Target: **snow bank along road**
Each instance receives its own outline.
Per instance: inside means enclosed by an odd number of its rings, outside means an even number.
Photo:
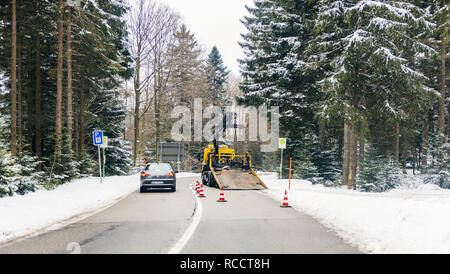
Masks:
[[[435,185],[425,185],[421,183],[416,184],[412,183],[385,193],[367,193],[337,188],[328,188],[321,185],[314,185],[307,181],[301,180],[292,180],[291,189],[289,197],[292,206],[298,210],[312,216],[366,253],[450,253],[450,190],[441,189]],[[278,180],[274,174],[261,176],[266,185],[271,189],[263,192],[279,201],[288,187],[288,180]]]
[[[206,198],[200,200],[194,196],[190,185],[195,178],[178,178],[176,193],[164,192],[138,193],[138,178],[136,177],[135,191],[112,206],[85,219],[46,233],[0,247],[0,253],[163,253],[215,253],[238,254],[245,253],[359,253],[358,249],[347,244],[333,232],[329,231],[312,218],[291,208],[280,208],[280,203],[258,191],[225,191],[226,203],[216,203],[220,190],[204,187]]]

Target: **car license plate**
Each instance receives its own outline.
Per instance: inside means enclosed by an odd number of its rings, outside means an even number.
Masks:
[[[153,181],[152,184],[164,184],[164,182],[160,181]]]

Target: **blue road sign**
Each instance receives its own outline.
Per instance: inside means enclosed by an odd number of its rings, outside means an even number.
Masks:
[[[103,145],[103,131],[94,131],[93,134],[93,142],[95,146],[98,146]]]

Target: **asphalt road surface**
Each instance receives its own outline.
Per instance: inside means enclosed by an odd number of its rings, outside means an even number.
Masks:
[[[219,190],[204,186],[206,198],[200,199],[195,197],[190,186],[194,178],[178,178],[177,183],[177,192],[160,192],[143,193],[135,192],[111,207],[83,220],[54,231],[50,231],[40,235],[0,246],[0,253],[84,253],[107,254],[116,253],[125,254],[129,253],[148,254],[174,253],[201,254],[262,254],[341,253],[360,253],[360,251],[346,243],[333,232],[328,230],[311,217],[290,208],[280,208],[280,203],[258,191],[225,191],[226,203],[218,203]]]

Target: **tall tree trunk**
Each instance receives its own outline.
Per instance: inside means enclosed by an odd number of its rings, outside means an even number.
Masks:
[[[34,121],[33,110],[33,103],[34,93],[33,86],[29,81],[28,83],[25,87],[26,98],[27,122],[26,126],[27,134],[27,144],[29,147],[28,151],[29,151],[31,155],[34,155],[33,140],[33,125]],[[32,78],[31,76],[30,69],[27,69],[26,76],[26,78]],[[36,9],[36,13],[38,13],[37,11]],[[37,27],[37,25],[34,26]],[[27,67],[29,66],[28,64]]]
[[[160,136],[159,127],[160,123],[159,119],[159,97],[158,99],[159,90],[158,92],[159,86],[158,88],[159,83],[157,81],[155,84],[154,98],[154,102],[155,120],[155,134],[156,154],[157,159],[159,159],[158,143],[160,142]]]
[[[356,187],[356,176],[357,172],[358,154],[358,136],[357,131],[352,128],[351,131],[350,136],[351,134],[350,140],[351,144],[350,145],[350,155],[349,168],[348,189],[355,189]]]
[[[427,172],[428,166],[428,154],[429,134],[429,111],[425,111],[424,127],[422,141],[423,150],[422,155],[421,173],[424,174],[428,173]]]
[[[36,27],[38,31],[36,32],[35,61],[35,119],[35,154],[40,162],[42,156],[41,139],[41,56],[40,58],[41,52],[41,45],[39,33],[40,27],[38,16],[37,17]],[[39,1],[36,1],[36,11],[40,10],[39,9]],[[38,165],[38,170],[41,170],[42,166]]]
[[[418,155],[416,147],[414,147],[413,150],[413,175],[416,175],[415,171],[416,173],[416,170],[418,161],[417,160],[417,155]]]
[[[140,110],[139,112],[140,107],[140,103],[137,102],[135,105],[134,122],[134,165],[136,166],[139,155],[139,149],[140,131]],[[138,96],[136,96],[136,99],[138,99]]]
[[[16,10],[16,0],[12,0],[12,33],[11,48],[12,46],[11,53],[11,133],[10,146],[11,154],[14,155],[16,154],[17,142],[17,116],[16,118],[17,112],[17,83],[16,81],[17,69],[16,65],[17,61],[17,33]]]
[[[139,144],[138,144],[140,137],[140,117],[141,91],[142,93],[140,73],[141,69],[141,42],[138,42],[137,48],[136,69],[134,80],[135,103],[134,116],[134,131],[133,154],[133,163],[135,167],[139,156]],[[141,0],[140,4],[142,8],[143,3]]]
[[[365,149],[366,141],[365,136],[364,129],[361,129],[360,131],[359,146],[360,150],[359,151],[359,162],[364,161],[365,153]]]
[[[400,130],[399,123],[397,120],[395,124],[395,129],[394,133],[395,137],[395,145],[394,149],[395,161],[395,167],[398,167],[400,151]]]
[[[407,162],[407,151],[405,148],[402,153],[403,158],[402,161],[402,165],[403,173],[406,174],[407,174],[406,166]]]
[[[326,143],[326,128],[324,123],[322,122],[320,122],[319,125],[319,145],[322,146]],[[321,92],[321,102],[324,102],[326,98],[326,94],[325,92]],[[325,75],[324,71],[321,71],[320,75],[321,79],[323,79]]]
[[[17,52],[18,50],[17,57],[17,130],[18,152],[22,154],[23,148],[23,98],[23,94],[22,71],[22,49],[21,38],[20,35],[17,39]],[[19,33],[21,33],[21,28],[19,23],[18,25]]]
[[[78,109],[75,107],[73,111],[73,139],[73,150],[75,155],[79,155],[79,120]],[[74,107],[79,105],[79,96],[76,90],[76,88],[73,94]]]
[[[401,161],[402,169],[404,174],[407,174],[407,170],[406,168],[408,156],[408,149],[406,145],[407,143],[406,134],[402,134],[400,130],[400,143],[403,144],[400,148],[400,153],[399,153],[402,157]],[[403,127],[405,128],[402,128],[403,131],[407,130],[407,128]]]
[[[63,11],[64,13],[63,6],[63,0],[59,0],[58,5],[58,45],[57,68],[57,80],[56,78],[57,85],[56,100],[56,104],[55,109],[56,107],[55,136],[55,155],[59,162],[61,154],[62,144],[62,105],[63,73]]]
[[[79,106],[79,91],[80,89],[78,85],[78,89],[73,90],[74,99],[73,97],[74,102],[73,117],[73,139],[74,137],[73,144],[74,154],[78,156],[80,151],[79,148],[79,107],[76,106]],[[75,62],[75,65],[74,65],[76,73],[75,74],[78,79],[80,78],[80,66],[78,62]]]
[[[67,119],[67,143],[69,151],[73,149],[72,132],[72,127],[73,123],[72,121],[73,117],[72,103],[73,105],[72,94],[72,56],[71,33],[71,9],[69,5],[68,9],[67,30]]]
[[[30,86],[27,86],[27,142],[29,146],[29,150],[32,155],[34,155],[35,151],[33,145],[34,145],[33,136],[34,115],[33,114],[34,91],[33,90],[32,85],[28,85]]]
[[[83,68],[81,68],[80,76],[81,80],[80,99],[79,97],[80,102],[79,107],[79,150],[82,155],[85,151],[85,94],[87,86],[86,83],[86,76]]]
[[[344,137],[343,166],[343,184],[349,186],[349,181],[350,165],[350,161],[351,141],[351,131],[350,126],[348,122],[344,122]]]
[[[441,38],[440,60],[441,62],[441,79],[440,86],[441,96],[439,112],[439,126],[440,144],[441,150],[439,154],[440,159],[442,160],[444,156],[444,152],[442,147],[445,142],[446,137],[445,126],[445,113],[446,91],[446,50],[448,42],[447,38],[447,34],[448,30],[446,28]]]
[[[350,174],[350,170],[351,148],[351,126],[348,121],[346,121],[344,116],[344,144],[343,165],[343,184],[348,186],[349,188],[350,186],[349,176]],[[345,93],[346,97],[350,99],[351,95],[350,87],[348,87],[346,92]]]
[[[145,113],[143,113],[141,123],[140,141],[140,156],[145,154],[145,132],[146,124]],[[143,156],[142,161],[144,161],[144,157]]]
[[[133,161],[135,167],[137,163],[137,159],[139,155],[139,146],[138,142],[140,138],[140,101],[141,97],[140,82],[140,62],[138,59],[136,62],[136,71],[134,87],[135,93],[135,100],[134,121],[134,144],[133,149],[134,147],[133,160]]]

